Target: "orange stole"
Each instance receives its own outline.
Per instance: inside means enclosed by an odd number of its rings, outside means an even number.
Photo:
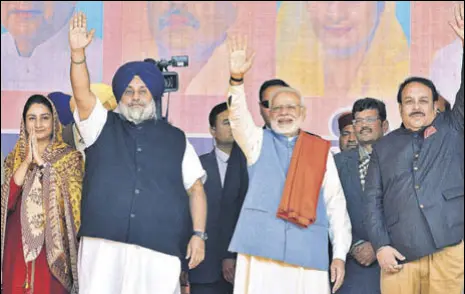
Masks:
[[[288,171],[282,198],[277,213],[277,217],[298,225],[300,227],[306,228],[315,222],[319,196],[324,177],[326,170],[327,159],[330,148],[330,142],[305,132],[301,131],[297,140],[292,156],[291,162]]]

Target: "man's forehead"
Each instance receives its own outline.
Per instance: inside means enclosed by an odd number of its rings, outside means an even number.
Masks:
[[[376,109],[365,109],[365,110],[358,112],[355,113],[355,117],[363,117],[375,115],[378,115],[378,110]]]
[[[354,132],[354,126],[351,124],[350,124],[346,126],[341,130],[344,132]]]
[[[279,103],[283,101],[295,101],[298,103],[300,102],[300,98],[296,93],[290,92],[281,92],[280,94],[279,92],[273,100],[273,104]]]

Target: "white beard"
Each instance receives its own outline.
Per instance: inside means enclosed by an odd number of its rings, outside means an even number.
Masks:
[[[127,120],[132,122],[135,124],[139,124],[145,121],[150,119],[154,119],[156,115],[155,112],[156,108],[154,100],[151,100],[151,103],[146,105],[142,108],[138,107],[137,108],[133,107],[130,107],[126,105],[121,102],[118,105],[116,112],[117,112],[124,116]]]
[[[272,120],[270,121],[271,127],[271,129],[277,133],[282,135],[287,136],[291,134],[296,134],[300,127],[303,121],[303,120],[302,116],[300,116],[291,124],[285,126],[281,126],[279,125],[277,120]]]

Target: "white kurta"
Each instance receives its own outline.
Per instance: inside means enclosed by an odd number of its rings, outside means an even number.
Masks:
[[[263,293],[270,294],[330,294],[330,289],[328,272],[317,271],[294,266],[268,259],[258,257],[242,255],[238,255],[235,280],[234,289],[234,294],[259,294]]]
[[[78,267],[79,273],[79,289],[81,294],[176,294],[180,293],[179,281],[181,270],[179,257],[168,255],[138,246],[94,238],[83,237],[80,244]],[[105,124],[107,117],[107,111],[97,98],[95,109],[86,121],[80,121],[77,109],[74,114],[74,118],[87,147],[95,143]],[[193,147],[186,139],[186,148],[183,159],[182,168],[184,186],[187,191],[198,179],[206,180],[206,174]]]
[[[284,263],[257,257],[243,255],[239,253],[236,270],[234,294],[326,294],[330,292],[329,277],[328,272],[294,266]],[[334,259],[340,259],[345,261],[352,240],[350,219],[347,211],[345,198],[333,156],[330,152],[327,159],[326,171],[322,185],[323,191],[323,196],[326,206],[329,223],[329,234],[332,245]],[[228,97],[232,96],[230,108],[230,121],[234,137],[236,141],[243,151],[247,159],[248,165],[252,165],[259,159],[263,140],[263,129],[255,125],[251,115],[248,110],[243,86],[231,87]]]

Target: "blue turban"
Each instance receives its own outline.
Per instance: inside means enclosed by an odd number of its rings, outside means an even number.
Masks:
[[[73,114],[72,113],[70,107],[70,102],[71,96],[67,94],[60,92],[53,92],[48,94],[48,98],[52,101],[57,111],[61,124],[65,126],[73,122],[74,122]]]
[[[162,73],[159,69],[155,64],[151,62],[146,62],[139,61],[135,62],[129,62],[123,65],[118,69],[113,78],[112,83],[113,92],[118,103],[121,99],[122,95],[135,75],[139,76],[151,93],[153,98],[156,102],[161,100],[165,88],[164,83],[164,79]]]

